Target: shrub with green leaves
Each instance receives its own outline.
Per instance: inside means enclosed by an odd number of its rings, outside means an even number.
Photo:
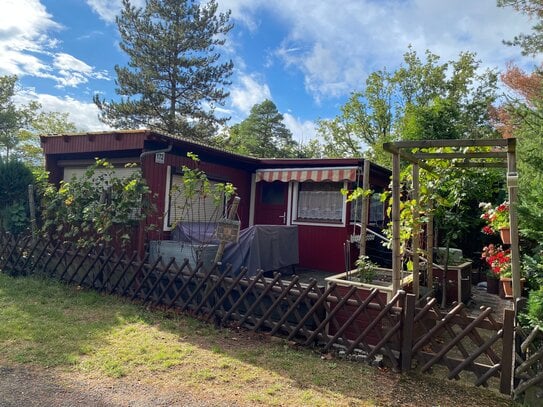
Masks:
[[[60,188],[50,184],[45,191],[42,205],[43,229],[45,233],[58,235],[66,240],[75,241],[79,247],[88,247],[93,244],[116,242],[123,246],[130,241],[130,230],[149,214],[153,209],[150,197],[150,190],[142,176],[141,171],[137,170],[127,177],[117,177],[114,166],[105,160],[97,159],[95,164],[89,167],[81,177],[75,177],[67,182],[61,181]],[[134,167],[135,163],[126,165]]]
[[[355,263],[357,272],[357,276],[360,282],[367,283],[372,283],[376,275],[376,270],[378,265],[372,262],[368,256],[364,255],[360,255],[358,259],[357,259]]]
[[[17,234],[23,231],[28,225],[27,205],[28,199],[28,185],[34,183],[34,177],[31,170],[22,162],[14,160],[3,160],[0,156],[0,226],[12,233]]]
[[[543,286],[538,290],[530,291],[527,303],[526,311],[525,315],[530,325],[535,326],[539,325],[543,329]]]

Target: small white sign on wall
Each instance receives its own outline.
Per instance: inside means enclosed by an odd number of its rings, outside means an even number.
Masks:
[[[160,152],[155,154],[155,163],[164,164],[165,160],[165,154],[164,152]]]

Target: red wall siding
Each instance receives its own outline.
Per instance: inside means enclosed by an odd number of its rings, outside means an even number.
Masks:
[[[166,154],[164,164],[158,164],[154,162],[156,156],[150,155],[144,158],[143,169],[144,175],[153,192],[157,197],[155,203],[159,214],[149,221],[159,225],[161,231],[163,227],[163,215],[165,207],[167,172],[168,166],[176,167],[187,166],[193,166],[193,162],[189,159],[185,157],[172,154]],[[200,162],[200,167],[207,175],[211,179],[217,179],[221,181],[230,182],[237,188],[237,194],[241,198],[240,205],[238,209],[238,215],[241,221],[241,228],[245,228],[248,226],[249,216],[250,193],[251,181],[251,172],[246,170],[233,168],[229,166],[207,162]],[[149,236],[154,239],[159,238],[159,233],[154,233]]]
[[[300,266],[315,269],[339,273],[345,271],[343,250],[343,244],[349,237],[349,227],[330,227],[320,226],[298,225]]]
[[[74,153],[81,153],[102,151],[106,152],[123,150],[142,149],[144,141],[147,136],[144,132],[138,133],[114,134],[97,134],[70,136],[71,135],[62,136],[46,137],[42,138],[42,144],[45,154]]]

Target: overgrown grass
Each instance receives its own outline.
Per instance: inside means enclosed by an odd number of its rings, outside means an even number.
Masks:
[[[231,401],[237,404],[336,406],[347,405],[473,405],[487,406],[509,405],[509,401],[493,392],[464,386],[429,376],[408,376],[380,370],[363,364],[334,359],[328,360],[307,349],[295,349],[286,342],[244,332],[220,330],[191,318],[159,311],[152,311],[120,299],[37,278],[12,278],[0,273],[0,360],[50,367],[89,376],[143,380],[158,386],[178,388],[212,400]]]

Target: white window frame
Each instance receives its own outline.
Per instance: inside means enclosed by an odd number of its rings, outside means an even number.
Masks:
[[[176,175],[182,176],[179,174],[174,174],[172,166],[167,166],[167,173],[165,187],[164,219],[163,220],[163,231],[172,231],[175,227],[175,223],[170,225],[169,223],[170,217],[170,193],[172,185],[173,177]],[[210,182],[223,182],[221,181],[216,181],[210,178]],[[226,211],[226,203],[225,201],[223,210]],[[223,215],[227,215],[224,212]]]
[[[292,184],[292,210],[288,212],[292,214],[292,224],[299,225],[316,226],[333,227],[340,228],[346,226],[346,196],[342,195],[342,215],[341,222],[326,222],[310,221],[298,220],[298,206],[299,186],[300,182],[294,181]],[[348,181],[343,181],[343,188],[346,189],[348,185]],[[338,194],[340,193],[338,190]]]

